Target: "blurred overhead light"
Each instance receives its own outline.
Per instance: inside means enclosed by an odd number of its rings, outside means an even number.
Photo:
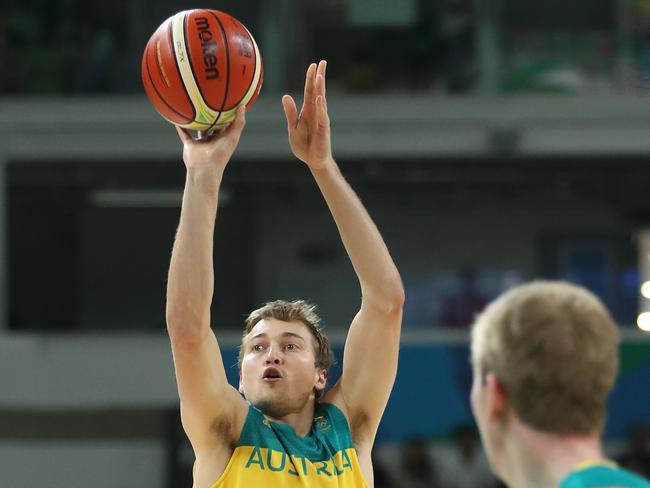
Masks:
[[[650,228],[638,229],[637,237],[638,247],[638,263],[639,281],[641,282],[640,295],[638,299],[638,308],[639,314],[637,320],[638,328],[644,331],[650,332],[650,299]]]
[[[637,324],[639,328],[640,329],[647,332],[650,332],[650,312],[644,312],[639,315],[637,320]]]
[[[646,298],[650,299],[650,281],[645,281],[641,286],[641,294]]]
[[[181,206],[183,194],[182,189],[97,189],[90,193],[90,201],[94,206],[102,208],[177,208]],[[219,193],[219,204],[221,208],[229,203],[233,193],[226,187],[222,187]]]
[[[92,192],[90,198],[93,205],[97,207],[106,208],[140,208],[173,207],[179,207],[182,199],[182,191],[176,190],[130,189],[132,190],[120,189],[99,189]]]

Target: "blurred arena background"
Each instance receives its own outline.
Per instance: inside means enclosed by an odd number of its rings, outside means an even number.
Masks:
[[[161,119],[145,99],[140,80],[140,58],[146,41],[161,21],[179,10],[199,7],[221,9],[240,19],[256,37],[265,62],[265,83],[226,177],[217,226],[213,319],[232,383],[237,383],[236,356],[244,315],[267,299],[301,297],[317,302],[338,351],[359,300],[357,284],[325,206],[303,166],[290,155],[279,96],[300,90],[308,62],[328,59],[328,90],[335,156],[379,226],[404,279],[407,295],[399,375],[377,439],[376,487],[487,488],[499,485],[487,473],[469,411],[468,325],[488,300],[512,285],[533,278],[563,278],[584,285],[599,295],[612,311],[623,332],[621,371],[611,402],[605,442],[610,455],[632,469],[650,475],[650,333],[650,283],[650,235],[650,2],[646,0],[399,0],[229,0],[199,4],[175,0],[106,2],[11,0],[0,8],[0,487],[189,487],[192,453],[179,426],[178,403],[164,318],[165,281],[184,177],[180,144],[172,127]]]

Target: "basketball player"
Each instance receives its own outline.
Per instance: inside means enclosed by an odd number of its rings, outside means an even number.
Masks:
[[[238,143],[244,124],[243,108],[228,128],[204,141],[196,141],[179,129],[187,173],[179,227],[173,250],[168,280],[167,319],[181,404],[181,420],[195,452],[194,488],[241,487],[372,487],[371,448],[396,375],[404,293],[399,274],[378,231],[357,196],[343,178],[331,154],[329,121],[325,96],[325,60],[307,69],[303,106],[299,114],[292,96],[284,95],[282,102],[288,125],[289,142],[295,156],[307,165],[331,212],[360,283],[362,298],[360,308],[349,328],[342,365],[342,377],[329,391],[324,392],[332,356],[329,344],[320,329],[314,309],[304,302],[271,302],[249,316],[241,346],[239,391],[228,384],[218,344],[210,326],[210,305],[213,292],[213,235],[219,188],[227,164]],[[254,236],[263,243],[264,235]]]
[[[618,467],[603,454],[601,435],[605,421],[606,399],[613,385],[617,371],[619,339],[618,330],[608,312],[595,296],[582,288],[562,282],[534,282],[516,288],[504,294],[486,308],[473,327],[471,347],[474,377],[471,399],[472,407],[492,469],[511,488],[580,488],[605,487],[650,488],[650,483]]]

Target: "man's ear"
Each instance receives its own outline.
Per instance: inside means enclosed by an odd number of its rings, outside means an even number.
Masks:
[[[505,388],[502,382],[492,373],[487,373],[485,379],[485,387],[487,394],[487,415],[492,420],[503,418],[507,412],[508,408],[508,400]]]
[[[316,390],[320,391],[324,389],[326,385],[327,381],[327,374],[328,376],[327,370],[323,369],[321,369],[317,371],[318,376],[315,385]]]
[[[240,393],[240,394],[244,395],[244,388],[243,386],[241,372],[239,374],[239,385],[238,390]]]

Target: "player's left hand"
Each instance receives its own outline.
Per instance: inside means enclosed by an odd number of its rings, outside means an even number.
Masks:
[[[305,84],[303,105],[299,114],[294,99],[289,95],[283,95],[282,102],[288,126],[289,143],[295,156],[304,162],[313,170],[321,169],[332,163],[330,132],[330,125],[325,95],[325,83],[326,61],[322,60],[317,64],[313,63],[308,67]]]

